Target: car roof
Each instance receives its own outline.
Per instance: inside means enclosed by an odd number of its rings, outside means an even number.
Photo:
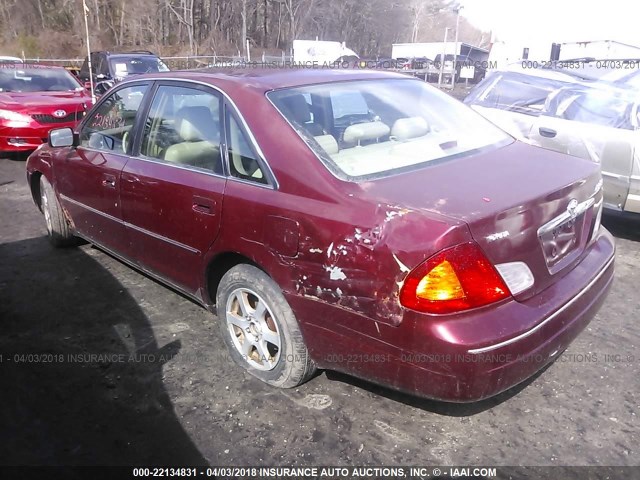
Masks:
[[[159,58],[157,55],[150,53],[130,52],[132,53],[115,53],[105,52],[108,57],[118,58],[121,57],[150,57]]]
[[[529,68],[523,67],[521,62],[519,62],[508,65],[505,69],[495,70],[491,73],[522,75],[535,78],[539,78],[549,80],[553,80],[568,83],[580,83],[581,78],[571,74],[570,70],[564,70],[541,68]]]
[[[104,51],[100,50],[98,51],[92,51],[91,54],[104,54],[109,56],[126,55],[124,56],[131,55],[138,55],[157,56],[156,54],[150,51],[144,50],[137,50],[125,52],[121,51]]]
[[[277,89],[299,87],[327,83],[347,81],[397,79],[418,80],[413,77],[397,73],[374,70],[337,69],[329,68],[241,68],[217,68],[177,71],[139,75],[134,77],[126,82],[138,81],[145,78],[149,79],[186,80],[198,81],[222,87],[225,83],[229,86],[242,87],[264,92]]]
[[[11,68],[17,70],[34,69],[57,70],[66,70],[63,66],[50,65],[46,65],[34,63],[21,63],[19,64],[17,63]]]

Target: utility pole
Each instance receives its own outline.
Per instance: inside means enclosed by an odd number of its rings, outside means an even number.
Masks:
[[[441,58],[441,62],[439,75],[438,82],[438,86],[441,87],[444,73],[444,66],[446,54],[447,46],[447,42],[449,27],[446,27],[445,30],[444,40],[443,47],[443,52]]]
[[[459,38],[459,30],[460,10],[465,7],[458,4],[455,8],[454,12],[456,12],[456,24],[455,43],[455,47],[453,65],[452,82],[451,80],[452,89],[455,88],[455,80],[457,68],[457,59],[459,48],[458,42]]]
[[[90,85],[90,89],[92,101],[94,105],[96,102],[96,98],[94,88],[91,55],[90,40],[88,24],[88,17],[89,9],[87,5],[85,0],[83,0],[84,19],[85,23],[85,29],[87,48],[87,57],[89,73]]]

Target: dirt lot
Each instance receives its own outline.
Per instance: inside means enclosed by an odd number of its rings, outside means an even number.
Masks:
[[[325,371],[297,390],[279,390],[266,386],[234,366],[226,356],[215,318],[197,305],[89,245],[67,250],[53,250],[45,238],[44,220],[32,202],[25,180],[23,160],[0,159],[0,440],[0,464],[125,465],[129,464],[294,465],[414,465],[418,464],[509,465],[638,465],[640,461],[640,350],[640,225],[605,221],[618,240],[616,281],[605,305],[591,325],[552,366],[532,380],[496,398],[473,405],[453,405],[427,401],[392,392],[345,376]]]

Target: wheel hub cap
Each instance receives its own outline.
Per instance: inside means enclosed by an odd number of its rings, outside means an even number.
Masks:
[[[226,311],[227,326],[235,347],[249,365],[259,370],[268,371],[276,367],[280,358],[281,342],[277,323],[268,304],[254,291],[243,287],[232,292],[227,302]]]

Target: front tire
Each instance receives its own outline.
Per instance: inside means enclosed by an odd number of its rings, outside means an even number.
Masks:
[[[76,239],[72,234],[63,212],[52,187],[46,178],[43,175],[40,179],[41,208],[44,215],[47,229],[47,235],[49,240],[54,247],[62,247],[76,245]]]
[[[221,279],[217,293],[218,316],[222,335],[233,360],[252,375],[271,385],[282,388],[291,388],[302,384],[312,376],[316,369],[305,345],[294,314],[276,283],[260,269],[250,265],[242,264],[231,268]]]

